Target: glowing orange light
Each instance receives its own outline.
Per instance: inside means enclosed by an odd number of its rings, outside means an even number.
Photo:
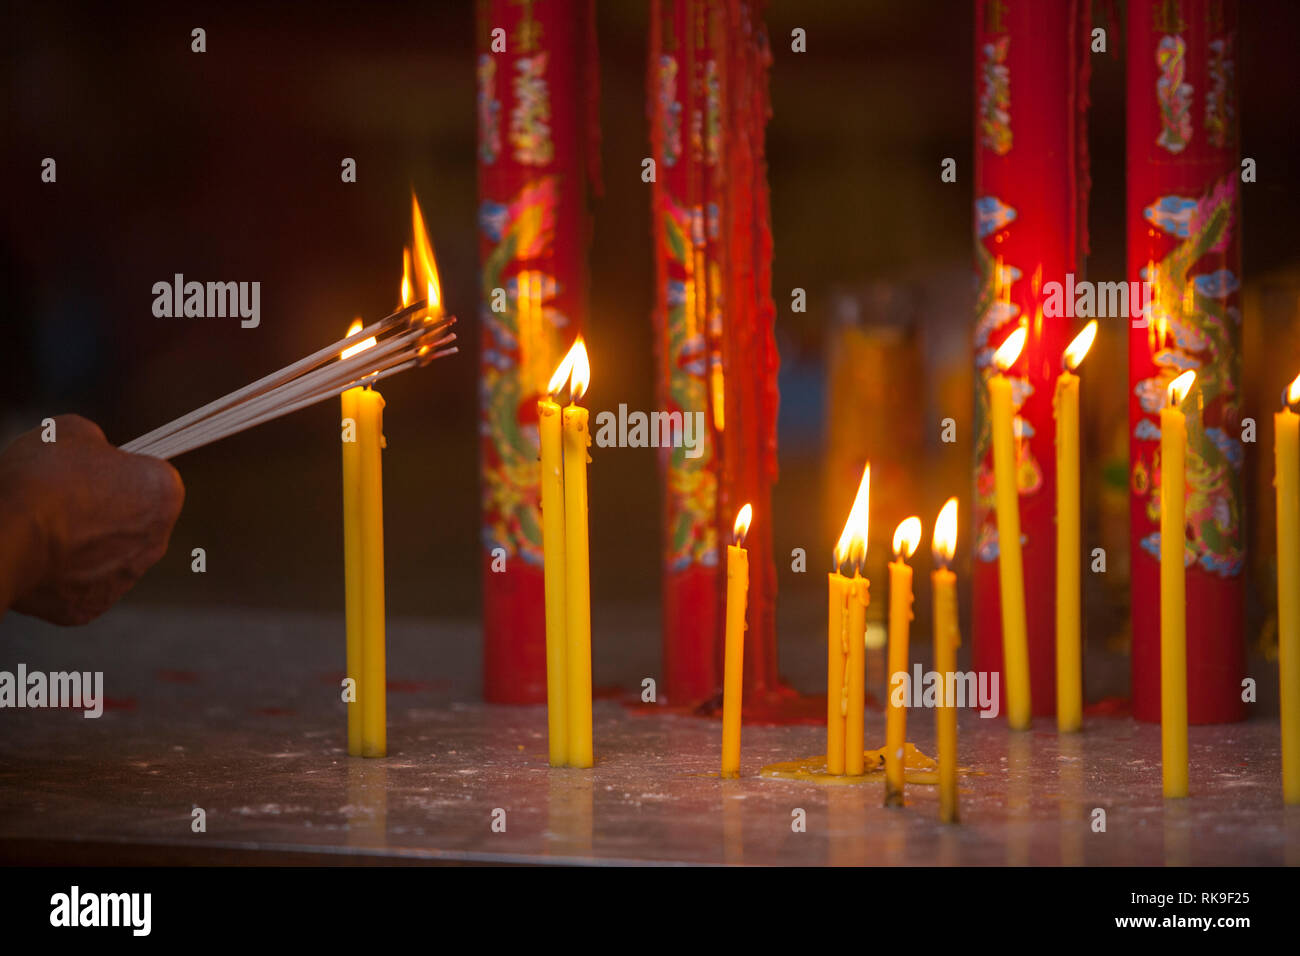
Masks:
[[[944,505],[935,522],[932,543],[932,551],[935,562],[942,567],[947,567],[955,553],[957,534],[958,502],[956,497],[952,497]]]
[[[1288,405],[1295,405],[1300,402],[1300,375],[1298,375],[1290,384],[1285,394],[1285,403]]]
[[[410,247],[404,247],[403,252],[403,273],[400,290],[401,300],[401,304],[403,308],[409,305],[411,290],[410,276],[411,256]]]
[[[848,560],[861,560],[865,558],[868,535],[869,514],[870,462],[864,466],[863,475],[853,504],[841,535],[835,547],[834,554],[837,567]]]
[[[897,526],[893,539],[893,550],[895,557],[905,560],[914,554],[922,536],[922,526],[919,517],[913,516],[906,519]]]
[[[581,336],[579,336],[556,370],[549,382],[547,390],[548,394],[555,395],[568,381],[570,389],[570,403],[576,402],[582,398],[588,388],[590,379],[590,368],[587,352]]]
[[[1013,366],[1021,354],[1027,337],[1027,328],[1023,324],[1009,335],[999,348],[995,351],[994,362],[999,369],[1004,372]]]
[[[739,546],[743,545],[752,520],[752,506],[746,503],[738,513],[733,526],[733,540],[735,545]]]
[[[1066,348],[1063,359],[1064,363],[1071,371],[1076,370],[1090,349],[1095,339],[1098,327],[1098,322],[1094,319],[1087,324]]]
[[[372,336],[344,349],[340,354],[340,359],[347,359],[356,354],[373,347],[377,344],[376,338]],[[355,319],[348,328],[347,335],[351,336],[362,330],[363,324],[360,319]]]
[[[418,278],[425,283],[428,306],[433,317],[441,316],[441,288],[435,259],[419,205],[415,195],[412,190],[412,227],[415,265]]]
[[[1167,392],[1169,405],[1177,405],[1181,403],[1194,384],[1196,377],[1195,371],[1189,369],[1170,382]]]

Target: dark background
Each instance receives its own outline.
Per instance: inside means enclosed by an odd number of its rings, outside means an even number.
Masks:
[[[0,437],[6,440],[50,414],[74,411],[94,419],[119,444],[338,337],[355,314],[378,318],[395,305],[412,186],[420,197],[440,266],[446,305],[462,318],[462,355],[385,383],[388,608],[393,615],[472,615],[479,609],[475,161],[473,5],[469,1],[398,4],[10,4],[6,15],[3,258]],[[782,477],[773,506],[783,614],[821,601],[820,574],[792,575],[785,555],[796,545],[825,554],[819,530],[823,352],[832,296],[883,280],[918,292],[914,321],[934,351],[968,349],[972,305],[972,12],[969,2],[774,2],[767,17],[774,53],[768,143],[775,243],[774,286],[782,360]],[[342,615],[342,580],[337,405],[329,402],[177,460],[189,494],[168,555],[127,600],[131,602],[293,608]],[[648,1],[599,4],[604,196],[596,202],[589,333],[593,370],[592,408],[653,408],[649,188],[638,175],[649,146],[644,112]],[[1260,182],[1244,188],[1245,280],[1297,275],[1297,121],[1292,74],[1300,4],[1242,3],[1239,78],[1243,154],[1257,158]],[[597,630],[625,603],[652,605],[658,596],[659,490],[653,449],[602,453],[591,474],[593,586]],[[1093,56],[1091,279],[1123,277],[1124,76],[1121,31],[1111,21],[1109,54]],[[1084,409],[1088,499],[1103,496],[1108,470],[1124,474],[1126,414],[1125,332],[1104,326]],[[261,327],[244,331],[236,319],[158,319],[151,314],[152,284],[180,272],[196,280],[262,281]],[[1123,629],[1123,605],[1115,602],[1090,624],[1090,638]],[[968,460],[934,465],[959,479],[955,491],[969,502]],[[928,526],[946,494],[928,490],[917,508]],[[788,36],[796,25],[808,31],[808,53],[792,54]],[[790,314],[790,288],[808,289],[809,312]],[[190,574],[190,548],[207,549],[208,573]],[[939,183],[939,161],[958,159],[958,183]],[[358,183],[340,183],[341,158],[357,159]],[[39,182],[43,157],[57,159],[58,184]],[[207,30],[207,53],[189,52],[193,27]],[[945,412],[969,422],[969,404]]]

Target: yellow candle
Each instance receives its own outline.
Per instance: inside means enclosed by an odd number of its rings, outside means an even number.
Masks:
[[[1275,414],[1275,477],[1277,508],[1277,550],[1279,646],[1279,675],[1281,706],[1282,775],[1284,803],[1300,805],[1300,416],[1289,407]],[[1296,377],[1283,398],[1289,406],[1300,405],[1300,376]]]
[[[591,443],[588,409],[576,404],[586,391],[590,375],[587,355],[582,339],[578,338],[564,363],[570,366],[570,403],[562,412],[565,537],[565,646],[567,743],[569,766],[587,768],[593,766],[590,621],[589,547],[587,479],[588,449]]]
[[[1195,380],[1195,372],[1187,371],[1170,383],[1167,406],[1161,410],[1160,522],[1161,550],[1160,572],[1162,777],[1165,798],[1179,798],[1188,796],[1188,733],[1185,601],[1185,474],[1186,424],[1184,414],[1178,407]]]
[[[346,677],[352,681],[352,699],[346,704],[347,720],[347,751],[350,756],[361,756],[362,750],[361,713],[358,694],[361,674],[362,618],[362,599],[360,464],[359,445],[356,439],[358,412],[358,395],[363,389],[354,387],[341,394],[342,422],[343,531],[345,565]],[[348,334],[358,331],[361,326],[358,321]]]
[[[906,736],[906,700],[896,700],[895,681],[907,675],[910,631],[910,623],[913,619],[913,572],[906,560],[914,553],[922,534],[920,518],[911,517],[901,523],[895,531],[893,545],[895,560],[889,564],[890,592],[888,641],[888,663],[885,764],[886,770],[886,806],[902,806],[904,802],[904,768],[903,755]]]
[[[995,374],[989,380],[999,554],[999,575],[1004,658],[1003,671],[1006,688],[1008,725],[1014,729],[1028,729],[1031,722],[1030,682],[1017,479],[1018,462],[1015,445],[1012,383],[1005,374]],[[995,364],[1004,373],[1015,363],[1024,345],[1027,330],[1022,326],[1011,334],[995,354]]]
[[[541,452],[541,497],[543,529],[549,761],[551,766],[564,766],[568,761],[568,751],[565,605],[566,601],[565,568],[566,555],[563,457],[562,448],[562,419],[560,405],[549,395],[538,401],[539,428]]]
[[[844,772],[845,714],[847,710],[846,690],[844,682],[848,642],[848,623],[851,580],[835,571],[828,575],[828,666],[827,689],[827,773],[841,776]]]
[[[844,712],[845,728],[844,744],[845,756],[844,772],[855,777],[865,772],[864,728],[865,720],[865,615],[869,600],[869,582],[856,568],[851,581],[846,631],[845,682]],[[859,549],[860,558],[854,564],[865,561],[865,546]]]
[[[383,446],[382,421],[383,398],[378,391],[366,387],[357,394],[357,439],[359,458],[360,523],[362,579],[361,677],[358,696],[361,709],[362,755],[368,757],[386,756],[386,693],[385,602],[381,450]]]
[[[1079,379],[1074,373],[1096,337],[1097,322],[1093,319],[1066,348],[1063,360],[1065,367],[1058,379],[1054,399],[1056,435],[1056,669],[1058,731],[1071,732],[1081,729],[1082,716],[1081,571],[1081,521],[1079,455]]]
[[[725,626],[724,685],[722,732],[721,776],[726,777],[739,777],[741,738],[743,680],[743,654],[749,577],[748,570],[748,553],[742,546],[752,518],[752,507],[746,503],[738,513],[733,529],[734,543],[727,547],[727,596]]]
[[[867,462],[853,505],[834,552],[836,568],[829,576],[828,583],[827,773],[861,775],[864,771],[863,729],[865,712],[865,612],[869,597],[869,582],[857,571],[865,557],[868,527],[870,466]],[[846,562],[854,564],[852,579],[839,574],[839,567]]]
[[[934,642],[934,668],[942,677],[942,690],[936,712],[936,734],[941,822],[954,823],[959,820],[957,781],[957,715],[955,706],[948,706],[950,689],[956,668],[956,649],[960,644],[955,574],[948,567],[955,552],[957,528],[957,498],[951,498],[945,505],[936,521],[933,537],[933,554],[937,568],[932,573],[933,626]]]

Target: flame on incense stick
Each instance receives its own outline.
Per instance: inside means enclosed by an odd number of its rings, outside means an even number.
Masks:
[[[1063,363],[1071,371],[1076,370],[1090,349],[1095,339],[1098,327],[1098,321],[1094,319],[1087,324],[1066,348],[1063,357]]]
[[[410,302],[411,288],[410,276],[411,258],[410,246],[403,248],[403,273],[400,290],[401,300],[401,304],[403,308],[407,307]]]
[[[340,359],[344,360],[363,351],[373,347],[377,344],[376,338],[372,336],[364,340],[343,350],[340,354]],[[354,320],[348,328],[347,333],[348,336],[354,335],[364,327],[362,320],[358,318]]]
[[[431,318],[437,318],[442,314],[441,291],[440,282],[432,247],[424,224],[424,220],[414,191],[412,191],[412,228],[414,251],[414,259],[418,278],[426,285],[426,295]]]
[[[752,506],[747,502],[740,510],[737,515],[733,528],[733,542],[738,547],[743,545],[752,520]]]
[[[574,403],[581,399],[589,386],[590,376],[590,369],[587,351],[580,335],[563,359],[548,383],[547,394],[555,396],[568,381],[570,392],[570,403]]]
[[[994,357],[995,364],[1001,371],[1005,372],[1013,366],[1021,354],[1027,337],[1027,328],[1022,324],[1008,336],[995,352]]]
[[[945,503],[935,522],[932,541],[932,552],[935,563],[942,568],[947,568],[955,553],[957,534],[958,502],[956,497],[952,497]]]
[[[906,519],[897,526],[893,539],[893,551],[896,559],[905,560],[909,558],[914,554],[922,536],[922,526],[919,517],[913,516]]]
[[[835,547],[834,556],[837,570],[845,561],[860,563],[865,559],[868,536],[869,512],[870,466],[869,461],[864,467],[863,475],[853,504],[841,535]]]
[[[1189,369],[1170,382],[1167,392],[1168,401],[1169,405],[1174,406],[1181,404],[1195,382],[1196,376],[1195,371]]]

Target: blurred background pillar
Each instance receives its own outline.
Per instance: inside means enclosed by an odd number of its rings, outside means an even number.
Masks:
[[[540,703],[546,700],[544,600],[536,401],[569,345],[585,324],[587,285],[586,254],[590,231],[587,207],[589,176],[597,170],[598,122],[594,9],[590,0],[479,0],[477,7],[477,107],[481,281],[478,314],[481,327],[480,382],[484,693],[490,703]]]
[[[1241,361],[1239,156],[1237,108],[1237,4],[1231,0],[1170,0],[1159,3],[1135,3],[1128,5],[1127,190],[1128,280],[1154,282],[1150,321],[1130,331],[1130,488],[1132,588],[1132,691],[1134,716],[1146,721],[1159,721],[1159,414],[1169,381],[1188,368],[1196,369],[1197,381],[1189,396],[1186,513],[1188,709],[1193,724],[1242,720],[1241,684],[1245,663],[1242,572],[1245,562],[1242,505]]]
[[[1001,671],[1003,659],[997,540],[987,383],[995,371],[991,353],[1023,321],[1029,332],[1023,353],[1011,371],[1017,414],[1018,473],[1033,714],[1043,716],[1055,713],[1055,520],[1053,386],[1061,367],[1061,354],[1080,321],[1042,316],[1043,288],[1046,282],[1064,283],[1068,272],[1082,280],[1086,238],[1087,165],[1083,118],[1087,103],[1089,11],[1083,0],[1044,0],[1036,3],[978,0],[975,5],[975,244],[979,283],[975,337],[976,426],[973,548],[973,651],[976,670]]]

